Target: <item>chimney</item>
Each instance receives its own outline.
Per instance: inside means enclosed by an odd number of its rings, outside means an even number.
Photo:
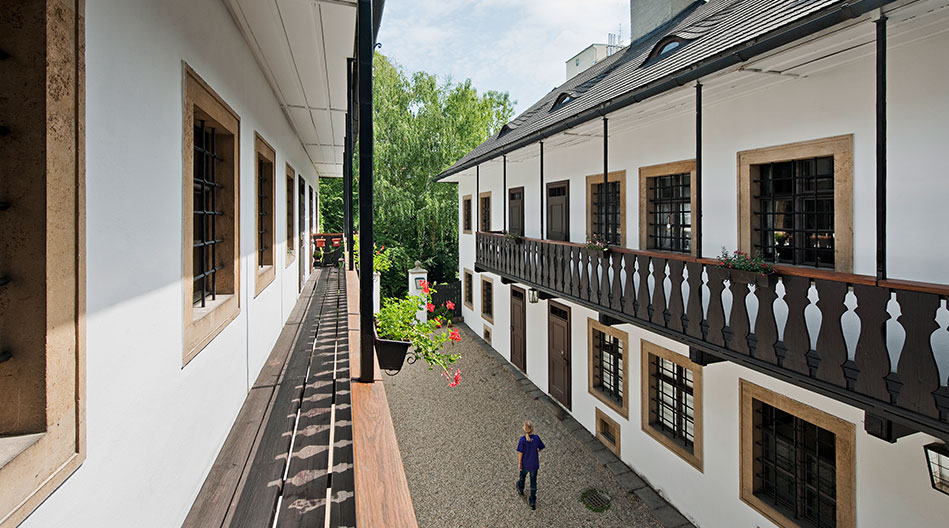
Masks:
[[[696,0],[630,0],[630,42],[634,42],[676,16],[692,4]]]

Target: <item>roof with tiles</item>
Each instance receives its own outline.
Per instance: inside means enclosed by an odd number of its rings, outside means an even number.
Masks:
[[[495,152],[499,155],[505,148],[587,111],[593,110],[621,96],[649,86],[694,68],[705,61],[754,42],[769,33],[804,20],[822,11],[846,3],[840,0],[710,0],[706,2],[698,0],[670,21],[554,89],[437,177],[441,179],[471,166],[476,159],[484,161]],[[681,46],[656,58],[657,46],[671,38],[681,41]],[[566,93],[570,98],[567,102],[557,105],[558,98]]]

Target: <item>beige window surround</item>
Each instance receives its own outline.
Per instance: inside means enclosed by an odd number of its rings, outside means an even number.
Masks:
[[[184,307],[183,316],[184,334],[182,358],[183,367],[192,359],[240,313],[240,194],[239,183],[240,119],[234,110],[187,64],[183,63],[183,75],[185,79],[183,133],[183,297]],[[217,236],[224,240],[217,252],[220,265],[224,266],[217,274],[217,300],[202,308],[194,306],[194,264],[193,260],[194,226],[193,170],[194,158],[194,126],[196,117],[212,123],[221,131],[217,144],[220,160],[216,167],[216,180],[224,184],[217,204],[225,214],[221,217]]]
[[[738,235],[739,249],[752,254],[758,245],[753,241],[757,220],[753,214],[755,189],[754,181],[760,178],[758,166],[765,164],[833,155],[834,163],[834,253],[835,271],[843,273],[853,273],[853,134],[843,135],[738,152]]]
[[[485,324],[483,324],[483,334],[482,336],[485,341],[488,345],[492,345],[492,334],[491,327]]]
[[[619,424],[598,408],[595,408],[596,430],[596,438],[600,440],[604,445],[618,457],[621,457],[621,430]],[[612,436],[614,441],[610,441],[607,435]]]
[[[55,491],[86,459],[86,295],[85,118],[84,5],[51,0],[18,3],[16,17],[0,17],[0,32],[4,37],[4,49],[12,58],[3,62],[5,92],[0,101],[0,114],[12,133],[3,139],[5,156],[0,157],[0,173],[13,176],[0,179],[0,190],[11,206],[4,214],[1,244],[5,255],[4,274],[10,280],[0,291],[0,329],[9,358],[0,364],[0,393],[5,397],[0,412],[0,518],[1,528],[14,528]]]
[[[295,171],[288,163],[286,166],[286,219],[286,260],[285,267],[289,267],[295,260],[296,253],[295,248],[294,226],[295,224],[295,195],[294,191],[295,183]]]
[[[490,232],[492,225],[491,219],[493,212],[493,206],[491,198],[492,192],[490,191],[479,192],[478,213],[478,224],[476,227],[477,231]],[[483,205],[483,201],[486,197],[488,201],[488,206],[487,211]]]
[[[483,276],[481,278],[481,311],[482,318],[492,324],[494,323],[494,319],[493,319],[495,307],[494,298],[494,283],[493,279]],[[485,285],[490,285],[491,294],[490,303],[490,312],[486,312],[486,306],[485,302],[487,299],[485,295]]]
[[[274,211],[276,189],[275,176],[276,158],[275,149],[257,133],[255,133],[255,152],[256,156],[255,169],[255,227],[255,257],[256,262],[255,291],[255,298],[275,279],[275,232],[276,224]],[[264,188],[260,189],[261,181],[261,165],[263,165]],[[263,240],[264,248],[262,263],[260,250],[261,236]],[[258,198],[262,193],[264,197],[263,202]],[[264,215],[259,215],[262,207]],[[261,230],[265,232],[261,235],[257,232]]]
[[[703,473],[703,390],[702,367],[683,355],[645,340],[641,340],[641,429],[645,433]],[[657,411],[652,395],[657,386],[657,382],[653,367],[652,357],[664,359],[691,371],[693,378],[693,445],[691,451],[662,432],[652,422],[652,417]]]
[[[472,216],[473,212],[472,206],[472,195],[464,195],[462,199],[462,232],[465,234],[472,234],[473,224],[473,220]]]
[[[841,528],[855,528],[855,425],[825,412],[740,378],[740,499],[781,528],[794,528],[800,525],[754,495],[755,489],[755,458],[760,449],[755,446],[755,423],[754,402],[757,401],[779,409],[833,433],[835,437],[836,513],[836,527]]]
[[[619,238],[621,247],[626,247],[626,174],[625,170],[608,172],[607,179],[608,182],[620,182],[620,205]],[[593,228],[593,187],[594,185],[603,183],[603,173],[586,176],[586,235],[588,239],[592,236]]]
[[[588,351],[588,392],[604,404],[627,420],[629,418],[629,337],[628,333],[600,323],[592,318],[588,318],[588,327],[587,331]],[[618,403],[604,394],[594,386],[594,370],[596,366],[594,362],[594,330],[599,331],[620,340],[622,347],[622,404]]]
[[[471,310],[474,310],[473,298],[474,294],[474,275],[472,271],[468,269],[463,270],[464,277],[463,304]],[[469,293],[469,284],[470,286],[470,296]]]
[[[663,251],[650,246],[649,237],[652,216],[651,197],[649,192],[650,186],[649,180],[657,177],[684,174],[690,174],[690,185],[691,199],[690,204],[692,216],[690,254],[697,257],[697,244],[698,232],[696,222],[695,213],[698,209],[696,163],[694,159],[686,160],[641,167],[639,169],[639,249],[644,250]]]

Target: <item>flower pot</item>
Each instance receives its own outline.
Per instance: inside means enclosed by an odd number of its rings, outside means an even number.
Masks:
[[[380,369],[385,370],[399,371],[402,367],[409,348],[411,344],[410,342],[399,341],[383,339],[379,337],[377,331],[374,326],[374,331],[375,347]]]
[[[729,280],[737,283],[753,285],[757,287],[773,288],[777,280],[777,274],[773,272],[765,273],[742,270],[728,269],[728,276]]]

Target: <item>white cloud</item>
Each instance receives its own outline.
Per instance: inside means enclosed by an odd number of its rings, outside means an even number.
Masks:
[[[628,32],[629,16],[629,0],[530,0],[519,2],[507,0],[391,0],[386,3],[379,38],[383,46],[382,51],[409,71],[424,71],[457,80],[471,78],[475,87],[482,91],[489,90],[507,91],[517,103],[515,109],[518,114],[565,80],[565,61],[592,43],[606,41],[608,33],[617,31],[621,24]]]

